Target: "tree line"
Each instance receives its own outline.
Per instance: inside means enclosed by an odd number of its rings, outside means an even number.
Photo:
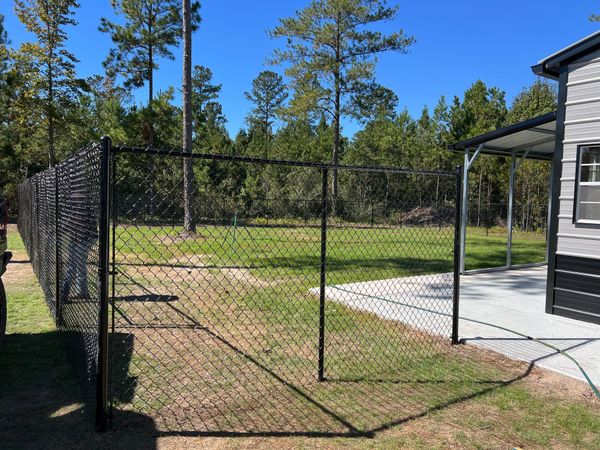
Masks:
[[[478,80],[461,95],[448,100],[442,96],[432,109],[425,107],[418,118],[399,108],[399,96],[376,81],[377,55],[387,52],[408,53],[416,38],[399,29],[390,34],[379,31],[380,24],[398,19],[398,6],[389,6],[385,0],[312,0],[293,16],[281,19],[268,34],[282,46],[267,58],[270,67],[258,74],[244,95],[251,105],[245,125],[235,136],[230,136],[225,127],[227,120],[219,99],[221,86],[209,67],[191,64],[191,35],[201,24],[200,3],[192,0],[115,0],[111,2],[119,22],[98,17],[99,30],[110,35],[113,45],[104,60],[104,73],[81,80],[77,74],[78,59],[68,49],[68,29],[77,24],[77,0],[15,0],[14,13],[35,38],[13,49],[0,16],[0,178],[7,196],[14,201],[15,186],[24,179],[66,157],[103,135],[111,136],[114,142],[126,145],[182,148],[186,151],[309,161],[419,168],[430,170],[453,170],[463,159],[447,150],[449,144],[556,109],[555,87],[541,80],[524,89],[508,107],[504,91]],[[471,174],[471,202],[475,207],[477,223],[491,226],[500,220],[502,206],[492,215],[493,205],[506,204],[508,185],[508,162],[501,157],[480,158]],[[186,179],[185,208],[210,185],[215,195],[232,187],[258,192],[256,174],[220,173],[187,164],[175,169]],[[525,209],[547,203],[548,165],[529,161],[520,168],[516,189],[517,203]],[[173,59],[178,48],[184,55],[182,85],[156,91],[153,77],[164,59]],[[259,178],[273,192],[284,192],[285,178],[269,172]],[[343,135],[342,124],[347,117],[358,121],[362,127],[353,137]],[[136,104],[132,92],[141,86],[148,89],[146,105]],[[338,173],[333,171],[331,185],[334,211],[339,188]],[[184,105],[174,104],[176,89],[182,89]],[[534,218],[522,216],[516,221],[535,223]],[[151,165],[143,167],[145,172],[159,170]],[[185,226],[193,229],[193,220]]]

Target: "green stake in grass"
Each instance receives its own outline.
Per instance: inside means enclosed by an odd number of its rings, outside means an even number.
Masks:
[[[233,222],[233,242],[232,244],[233,254],[236,255],[235,247],[236,243],[236,239],[237,221],[237,211],[234,215]]]

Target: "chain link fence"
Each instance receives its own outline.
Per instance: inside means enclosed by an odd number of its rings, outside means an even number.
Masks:
[[[32,266],[43,290],[47,304],[64,339],[68,357],[81,384],[83,398],[87,406],[93,411],[97,406],[100,355],[99,344],[101,332],[100,318],[101,260],[100,242],[101,192],[101,166],[102,154],[100,145],[91,145],[52,168],[36,175],[20,185],[18,189],[18,228],[31,261]]]
[[[365,432],[393,415],[388,389],[401,383],[453,381],[461,376],[443,368],[442,355],[452,353],[455,300],[456,174],[364,167],[349,167],[209,155],[194,155],[195,195],[191,210],[196,230],[185,230],[183,163],[185,156],[178,152],[115,147],[113,161],[112,274],[110,360],[111,371],[110,390],[115,421],[121,412],[131,410],[153,417],[159,430],[234,433]]]
[[[207,435],[260,435],[365,436],[511,381],[509,375],[486,363],[480,351],[452,345],[458,341],[457,193],[459,177],[456,173],[342,166],[214,155],[193,155],[194,197],[187,209],[184,200],[183,162],[191,156],[175,151],[113,147],[105,140],[102,145],[90,146],[56,167],[34,177],[19,186],[19,229],[58,326],[65,336],[69,356],[82,381],[86,403],[94,406],[100,430],[107,418],[120,427],[132,411],[152,418],[160,433],[192,432]],[[193,219],[193,229],[184,229],[185,210]]]

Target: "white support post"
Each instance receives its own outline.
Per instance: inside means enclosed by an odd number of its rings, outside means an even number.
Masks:
[[[508,233],[507,242],[506,267],[509,268],[512,266],[512,250],[513,228],[513,219],[514,197],[514,187],[516,171],[517,170],[516,159],[514,151],[511,158],[509,189],[508,216],[507,219]]]
[[[512,267],[512,253],[514,214],[514,195],[516,175],[518,170],[526,159],[532,149],[530,147],[520,158],[518,162],[514,151],[512,152],[510,177],[509,186],[509,200],[508,215],[507,219],[508,225],[507,251],[506,258],[506,267],[508,268]]]
[[[467,222],[468,216],[468,177],[470,165],[469,157],[470,153],[470,149],[465,149],[465,153],[463,171],[462,201],[461,208],[462,206],[461,217],[461,233],[460,252],[461,250],[460,259],[460,272],[461,274],[465,272],[466,243]]]
[[[460,248],[461,253],[460,256],[460,272],[461,274],[465,273],[466,243],[468,212],[468,206],[469,190],[468,177],[470,169],[472,165],[482,150],[484,145],[485,144],[480,144],[471,158],[470,155],[470,149],[465,149],[462,195],[461,227]]]

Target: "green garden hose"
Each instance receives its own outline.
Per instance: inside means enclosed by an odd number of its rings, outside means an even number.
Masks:
[[[463,317],[460,317],[460,319],[493,327],[505,331],[512,333],[543,345],[555,351],[559,354],[567,358],[574,363],[583,376],[597,398],[600,399],[600,391],[592,381],[587,373],[576,359],[561,349],[540,339],[529,336],[508,328],[493,324]],[[375,296],[352,291],[333,285],[329,285],[328,287],[352,294],[358,295],[398,305],[412,308],[448,317],[452,315],[423,308],[395,301],[382,297]]]

